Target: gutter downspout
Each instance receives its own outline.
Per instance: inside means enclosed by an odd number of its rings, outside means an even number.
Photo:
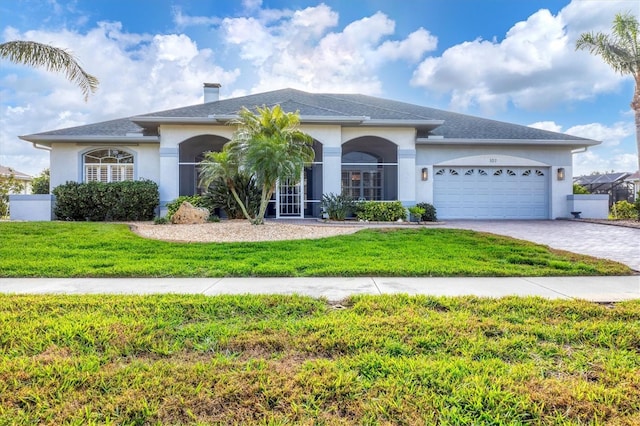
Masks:
[[[47,146],[39,145],[35,142],[32,142],[32,144],[34,148],[49,151],[51,151],[52,148]]]

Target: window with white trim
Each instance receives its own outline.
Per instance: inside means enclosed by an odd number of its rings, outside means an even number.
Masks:
[[[134,155],[121,149],[100,149],[88,152],[83,155],[84,182],[88,182],[97,181],[106,183],[130,180],[134,180]]]

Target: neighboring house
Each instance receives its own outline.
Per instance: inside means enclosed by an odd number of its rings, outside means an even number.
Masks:
[[[633,189],[632,189],[634,200],[636,200],[638,196],[638,193],[640,193],[640,171],[636,171],[636,172],[632,174],[625,179],[628,182],[633,185]]]
[[[31,182],[33,178],[29,175],[25,173],[20,172],[12,168],[0,165],[0,181],[5,182],[9,180],[11,176],[20,183],[22,187],[20,191],[10,191],[9,194],[29,194],[31,191]]]
[[[574,178],[574,182],[584,187],[592,194],[609,194],[609,206],[619,201],[625,200],[631,202],[635,199],[634,184],[630,178],[632,174],[624,172],[618,172],[614,173],[609,173],[580,176]]]
[[[302,181],[299,185],[280,184],[271,211],[275,217],[319,217],[322,194],[343,193],[365,200],[399,200],[408,207],[422,201],[434,204],[439,218],[528,219],[551,219],[569,216],[568,195],[572,194],[572,151],[596,145],[597,141],[385,99],[355,94],[314,94],[292,89],[285,89],[218,101],[219,84],[205,84],[205,103],[181,108],[20,137],[50,151],[51,188],[69,181],[112,181],[147,178],[159,183],[162,206],[178,196],[198,193],[197,165],[206,151],[218,151],[232,136],[235,127],[228,125],[241,107],[272,106],[278,104],[286,111],[299,111],[302,130],[314,138],[315,162],[303,172]]]

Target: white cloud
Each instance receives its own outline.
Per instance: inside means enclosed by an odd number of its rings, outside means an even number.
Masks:
[[[601,144],[591,147],[587,151],[574,154],[573,158],[574,176],[589,174],[593,172],[602,172],[614,170],[620,172],[637,170],[637,155],[623,152],[619,149],[624,140],[631,137],[635,134],[635,128],[632,122],[618,122],[611,126],[607,126],[600,123],[592,123],[572,126],[565,130],[562,126],[552,121],[531,123],[529,127],[569,134],[602,142]]]
[[[182,29],[187,27],[196,26],[205,26],[218,25],[221,21],[221,19],[217,17],[191,16],[183,14],[182,9],[177,6],[172,7],[173,20],[176,25],[178,29]]]
[[[0,83],[2,87],[2,102],[0,106],[0,163],[7,164],[27,173],[38,173],[48,153],[34,149],[30,144],[19,140],[16,136],[123,117],[202,102],[202,82],[220,82],[223,86],[232,84],[240,74],[239,69],[224,69],[218,65],[211,49],[199,49],[196,43],[184,34],[151,35],[125,33],[120,24],[102,22],[85,34],[67,30],[57,32],[45,31],[29,31],[21,35],[14,30],[5,30],[4,34],[46,43],[60,47],[73,46],[73,53],[80,61],[85,69],[100,79],[98,91],[85,103],[79,88],[62,75],[10,64]]]
[[[588,98],[596,94],[615,91],[625,78],[616,74],[601,59],[586,52],[575,52],[575,41],[581,32],[595,30],[608,31],[616,11],[628,9],[629,1],[574,1],[554,16],[547,9],[541,9],[526,20],[515,24],[507,33],[502,41],[489,41],[480,39],[459,44],[448,49],[439,57],[427,57],[415,70],[411,83],[430,92],[451,95],[451,108],[458,110],[466,110],[477,106],[488,113],[506,109],[510,103],[525,109],[539,109],[563,102]]]
[[[284,87],[292,87],[314,91],[362,92],[375,95],[382,93],[382,85],[377,75],[380,67],[392,61],[403,60],[416,63],[426,52],[435,49],[438,40],[422,27],[401,40],[389,40],[395,31],[395,22],[381,12],[349,23],[341,32],[330,32],[338,23],[338,14],[324,3],[288,14],[283,13],[276,18],[274,14],[269,15],[270,21],[262,15],[255,17],[225,18],[221,26],[226,42],[240,48],[240,56],[254,65],[258,80],[251,91],[261,91]]]
[[[555,123],[556,122],[550,121],[544,121],[542,122],[538,122],[530,124],[527,126],[529,127],[555,132],[562,132],[562,126]]]
[[[589,175],[594,172],[599,172],[601,173],[614,171],[617,172],[632,172],[637,170],[637,158],[634,154],[626,153],[616,154],[612,156],[605,156],[603,152],[592,149],[585,152],[579,153],[573,155],[573,176]]]

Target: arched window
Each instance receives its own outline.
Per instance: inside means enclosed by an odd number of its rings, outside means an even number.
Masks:
[[[134,155],[121,149],[98,149],[83,154],[84,182],[100,181],[105,183],[129,180],[134,180]]]

